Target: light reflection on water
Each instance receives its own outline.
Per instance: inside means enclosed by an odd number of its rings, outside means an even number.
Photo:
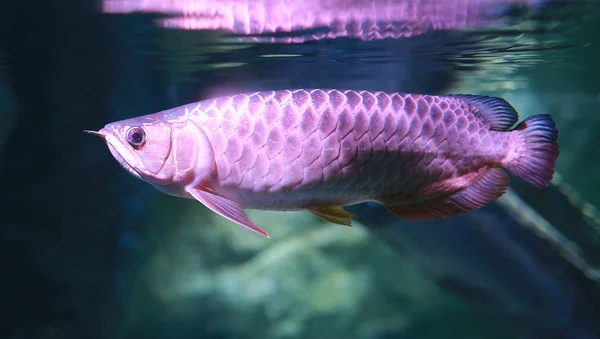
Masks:
[[[315,40],[333,39],[343,37],[355,38],[368,41],[414,37],[428,32],[500,26],[511,18],[535,10],[548,2],[537,0],[485,0],[481,1],[463,0],[399,0],[395,1],[383,0],[345,0],[333,1],[311,0],[298,1],[290,0],[262,0],[240,1],[232,0],[210,1],[198,0],[194,1],[182,0],[166,1],[148,0],[104,0],[101,7],[105,13],[163,13],[165,17],[157,19],[156,23],[161,27],[191,30],[225,30],[236,36],[238,40],[245,41],[298,43]]]
[[[577,27],[575,20],[585,16],[588,4],[582,1],[565,6],[558,2],[536,0],[522,1],[509,0],[393,1],[375,0],[317,1],[279,1],[271,0],[239,1],[182,1],[103,0],[103,10],[114,15],[140,12],[153,14],[156,26],[164,30],[139,38],[150,43],[150,52],[160,59],[159,65],[169,73],[176,86],[186,83],[205,83],[208,75],[217,74],[218,82],[210,93],[297,87],[341,88],[440,93],[466,77],[480,86],[471,90],[518,89],[526,86],[518,70],[545,63],[554,63],[558,67],[577,67],[562,61],[586,45],[586,41],[569,41],[564,35]]]

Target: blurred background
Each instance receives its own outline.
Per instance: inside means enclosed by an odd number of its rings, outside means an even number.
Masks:
[[[3,273],[0,282],[0,337],[10,339],[42,338],[173,339],[202,338],[470,338],[600,338],[600,197],[600,67],[600,5],[594,1],[492,0],[106,0],[55,0],[6,3],[0,13],[0,244]],[[197,202],[168,196],[124,172],[101,141],[81,132],[85,129],[98,129],[112,121],[152,113],[218,95],[256,90],[311,87],[377,90],[435,94],[458,93],[498,95],[510,101],[523,117],[541,113],[552,114],[560,131],[561,154],[554,184],[542,190],[513,178],[510,190],[496,203],[476,211],[433,222],[405,222],[372,205],[353,206],[359,217],[354,228],[328,224],[307,213],[249,211],[250,217],[272,235],[268,240],[219,217]]]

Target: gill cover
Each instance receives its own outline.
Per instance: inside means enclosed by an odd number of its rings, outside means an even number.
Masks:
[[[172,150],[174,169],[173,181],[186,183],[200,181],[209,179],[216,167],[215,158],[211,144],[205,132],[196,126],[193,122],[187,121],[184,126],[176,130],[172,145]]]

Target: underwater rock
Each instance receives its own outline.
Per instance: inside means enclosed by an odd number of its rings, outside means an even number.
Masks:
[[[414,266],[372,236],[360,225],[352,228],[328,224],[305,212],[271,212],[249,211],[250,217],[269,228],[272,239],[267,239],[242,230],[193,201],[159,196],[155,202],[170,212],[152,214],[154,234],[146,239],[146,248],[150,256],[132,286],[133,295],[125,312],[127,320],[118,338],[162,338],[166,334],[175,339],[202,336],[218,338],[329,338],[342,336],[349,338],[378,338],[401,337],[437,338],[441,335],[454,338],[469,337],[502,338],[506,333],[485,316],[472,315],[459,299],[447,295],[420,275]]]

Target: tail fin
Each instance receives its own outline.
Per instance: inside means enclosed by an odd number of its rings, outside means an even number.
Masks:
[[[559,147],[557,143],[558,135],[558,131],[551,116],[546,114],[541,114],[528,117],[514,128],[514,130],[520,130],[523,137],[524,145],[520,154],[507,164],[507,169],[514,174],[531,183],[541,187],[547,186],[552,180],[555,170],[556,161],[559,155]]]

